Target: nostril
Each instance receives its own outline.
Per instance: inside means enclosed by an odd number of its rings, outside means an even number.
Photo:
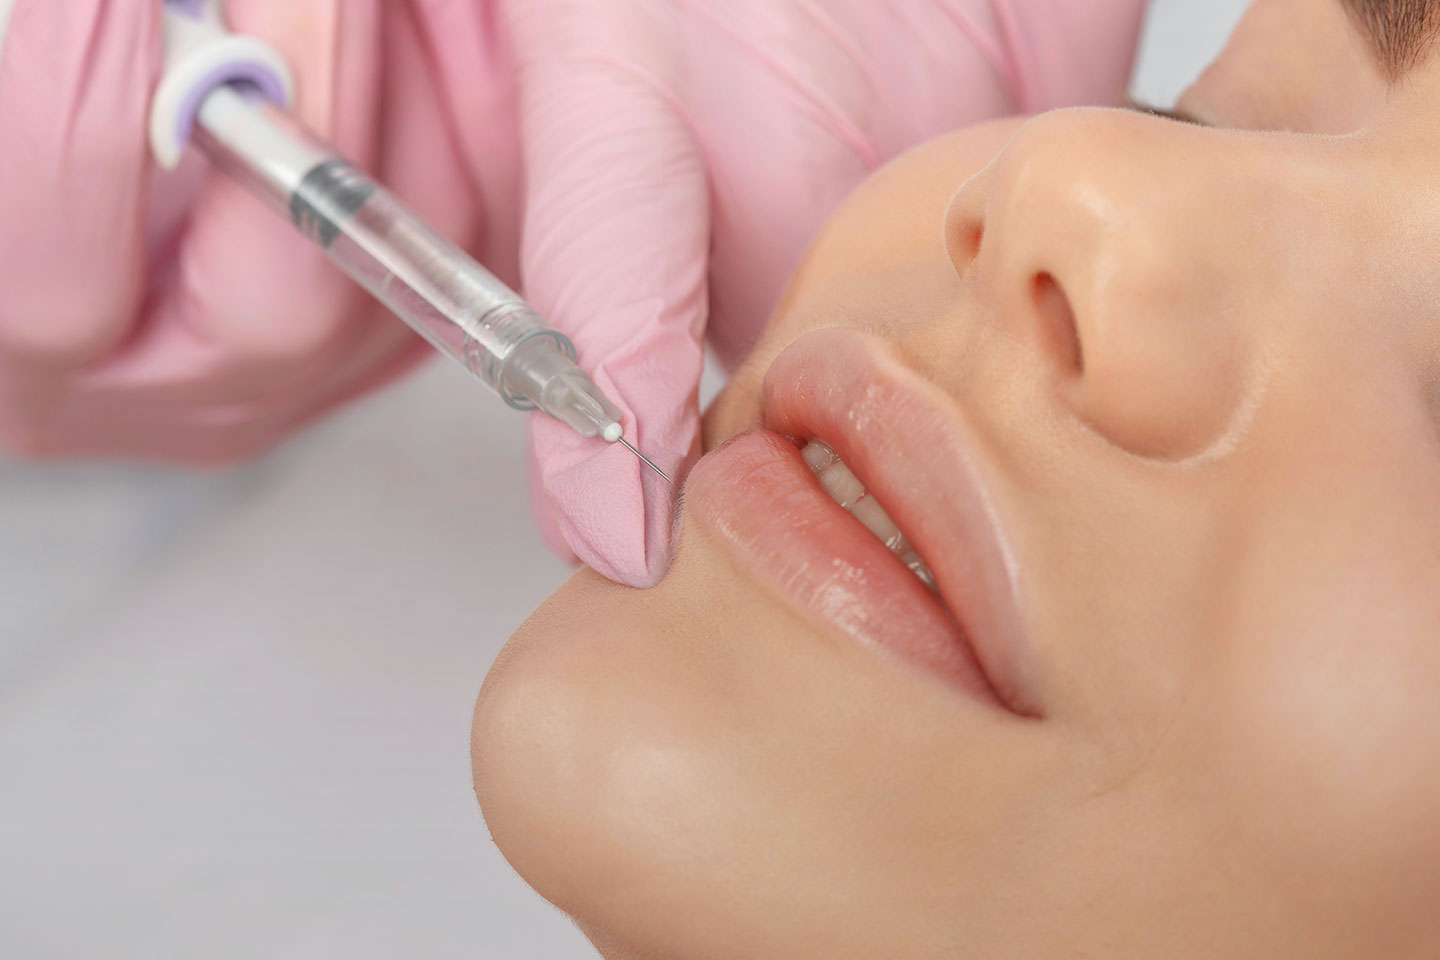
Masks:
[[[985,231],[983,218],[970,216],[953,200],[951,206],[947,211],[945,222],[944,239],[947,254],[957,275],[964,277],[968,275],[976,263]]]
[[[971,261],[978,259],[981,246],[984,238],[985,230],[983,221],[977,221],[963,232],[963,248]]]
[[[1072,306],[1062,287],[1050,272],[1040,272],[1032,278],[1032,300],[1038,321],[1037,332],[1041,347],[1048,356],[1052,357],[1062,374],[1078,376],[1084,372],[1084,354]]]

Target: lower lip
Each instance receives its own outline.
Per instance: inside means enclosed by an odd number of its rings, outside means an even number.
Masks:
[[[686,513],[720,538],[760,583],[815,620],[866,646],[880,649],[932,671],[987,704],[1003,709],[980,667],[961,628],[939,600],[866,528],[824,492],[794,445],[770,431],[756,430],[740,435],[706,456],[690,474],[685,487]]]

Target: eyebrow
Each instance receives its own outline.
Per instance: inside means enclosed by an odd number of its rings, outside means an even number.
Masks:
[[[1422,63],[1428,56],[1440,29],[1440,0],[1339,0],[1355,25],[1365,38],[1382,72],[1390,83],[1395,83]]]
[[[1339,0],[1355,27],[1360,32],[1379,68],[1389,83],[1397,83],[1428,58],[1440,34],[1440,0]],[[1122,105],[1124,109],[1146,115],[1204,127],[1216,126],[1181,108],[1162,108],[1127,96]]]

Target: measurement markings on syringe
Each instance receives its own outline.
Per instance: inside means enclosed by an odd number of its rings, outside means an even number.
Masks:
[[[291,213],[294,224],[322,248],[329,248],[342,231],[341,223],[359,211],[375,192],[375,185],[345,161],[336,159],[319,164],[307,173],[291,198]]]

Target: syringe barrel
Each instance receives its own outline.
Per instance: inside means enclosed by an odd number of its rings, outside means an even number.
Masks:
[[[573,362],[576,350],[565,336],[547,327],[522,298],[452,242],[435,231],[374,180],[360,172],[278,109],[248,101],[241,93],[221,87],[208,97],[199,113],[195,142],[209,157],[295,225],[351,277],[442,352],[466,367],[516,409],[535,409],[539,397],[522,395],[526,377],[506,377],[506,363],[524,343],[541,343]]]

